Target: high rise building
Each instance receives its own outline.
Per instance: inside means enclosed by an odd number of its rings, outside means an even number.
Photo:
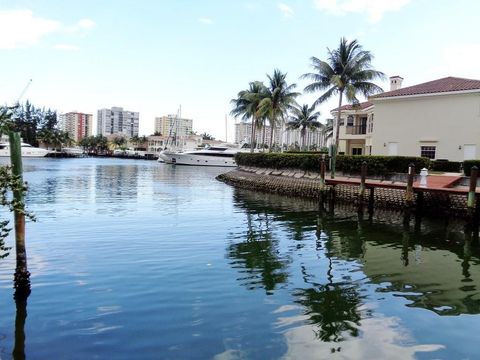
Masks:
[[[112,135],[120,135],[129,138],[134,136],[138,136],[139,128],[139,112],[126,111],[121,107],[113,107],[110,109],[105,108],[98,110],[97,121],[97,133],[105,136]]]
[[[273,142],[278,145],[282,145],[288,148],[292,146],[300,146],[304,140],[304,146],[311,147],[311,146],[322,147],[326,145],[323,133],[319,130],[311,130],[307,128],[304,139],[302,139],[300,129],[290,129],[285,127],[283,128],[279,127],[275,129],[274,134]],[[235,124],[235,142],[240,143],[245,142],[250,144],[251,138],[251,123],[243,122]],[[255,135],[257,145],[264,143],[268,145],[270,140],[270,126],[265,126],[265,141],[263,140],[264,128],[258,129],[257,127]]]
[[[67,112],[69,113],[59,114],[59,123],[62,130],[69,133],[70,137],[77,142],[81,141],[85,137],[92,136],[92,129],[93,115],[77,112]]]
[[[192,128],[193,120],[181,118],[174,115],[169,115],[155,118],[154,129],[155,132],[165,136],[171,136],[184,137],[192,134]]]

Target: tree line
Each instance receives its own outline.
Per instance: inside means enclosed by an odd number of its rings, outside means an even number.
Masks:
[[[330,148],[330,152],[334,160],[338,152],[339,134],[339,127],[341,116],[341,109],[344,99],[354,104],[359,102],[357,96],[360,94],[366,97],[382,91],[382,88],[372,82],[377,79],[383,80],[386,76],[372,67],[373,56],[371,52],[364,50],[357,40],[349,41],[345,38],[341,38],[338,47],[332,50],[327,48],[327,56],[325,60],[314,57],[309,58],[314,71],[303,74],[300,78],[312,81],[304,89],[304,93],[322,93],[311,105],[307,104],[299,105],[295,99],[301,94],[295,91],[296,83],[288,84],[286,78],[287,74],[275,69],[272,76],[267,74],[267,82],[266,86],[262,81],[251,81],[247,89],[239,92],[236,98],[231,100],[232,109],[231,115],[244,121],[251,121],[251,152],[257,147],[256,140],[256,131],[263,130],[263,139],[265,144],[265,129],[268,123],[270,127],[270,139],[268,146],[271,152],[274,148],[273,138],[275,129],[285,125],[290,129],[300,129],[303,146],[305,141],[306,129],[319,130],[327,137],[333,136],[334,140]],[[322,125],[318,120],[320,114],[315,108],[334,96],[339,96],[337,118]],[[335,161],[333,160],[332,171],[334,177]]]

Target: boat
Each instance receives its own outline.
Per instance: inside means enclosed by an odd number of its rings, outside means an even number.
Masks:
[[[245,152],[249,150],[228,145],[220,145],[218,146],[210,146],[205,148],[189,151],[171,151],[165,150],[160,152],[158,161],[168,163],[166,164],[183,165],[208,166],[227,167],[236,167],[235,156],[238,152]]]
[[[22,157],[44,157],[48,155],[52,151],[44,149],[31,146],[33,145],[21,142],[21,153]],[[10,157],[10,144],[5,142],[1,142],[3,143],[0,143],[0,157]]]

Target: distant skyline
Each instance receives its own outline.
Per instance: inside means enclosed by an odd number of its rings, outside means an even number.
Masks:
[[[225,115],[228,114],[228,140],[234,139],[234,121],[230,114],[230,100],[252,80],[266,81],[266,74],[271,74],[275,68],[288,73],[287,81],[298,85],[297,90],[302,92],[307,82],[298,78],[310,70],[310,56],[327,59],[327,48],[335,48],[342,36],[358,40],[363,47],[374,54],[373,66],[388,76],[399,75],[404,78],[403,87],[448,76],[480,79],[480,44],[477,26],[480,3],[473,0],[324,0],[258,1],[184,0],[143,1],[139,0],[101,1],[64,1],[0,0],[0,54],[2,59],[0,95],[3,104],[13,104],[29,81],[33,80],[21,101],[30,100],[34,105],[49,107],[60,112],[76,111],[93,114],[96,121],[97,110],[117,106],[140,113],[140,135],[153,134],[155,117],[176,113],[181,104],[183,117],[193,119],[193,130],[207,132],[222,140],[225,136]],[[322,121],[330,117],[330,110],[336,106],[337,98],[319,107]],[[299,103],[312,103],[320,94],[299,97]],[[388,82],[378,84],[388,91]]]

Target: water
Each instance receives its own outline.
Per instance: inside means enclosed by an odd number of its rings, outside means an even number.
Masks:
[[[404,228],[397,213],[377,212],[374,220],[361,219],[346,206],[338,206],[333,214],[319,214],[316,203],[236,190],[213,179],[227,169],[171,166],[143,161],[103,159],[37,159],[25,161],[25,177],[30,185],[27,201],[39,222],[27,224],[29,267],[32,274],[32,293],[29,298],[26,319],[16,310],[12,295],[13,254],[0,261],[0,359],[9,359],[16,345],[16,359],[21,359],[24,350],[27,359],[476,359],[480,322],[480,256],[478,246],[465,241],[462,224],[426,221],[419,227]]]

